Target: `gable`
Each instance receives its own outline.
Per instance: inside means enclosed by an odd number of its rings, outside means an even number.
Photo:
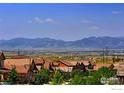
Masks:
[[[3,52],[0,52],[0,60],[5,60],[5,57]]]

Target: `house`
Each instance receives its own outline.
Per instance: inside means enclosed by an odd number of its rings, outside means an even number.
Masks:
[[[91,64],[91,63],[92,62],[83,60],[79,62],[73,61],[60,60],[56,61],[51,60],[44,58],[36,58],[38,59],[34,59],[34,61],[36,65],[39,70],[42,68],[48,69],[52,71],[55,70],[61,70],[65,72],[70,72],[75,69],[78,69],[85,72],[87,70],[89,70],[89,66],[91,65],[93,70],[94,64]]]
[[[73,70],[79,70],[84,72],[92,70],[94,70],[95,64],[93,63],[90,62],[92,61],[84,60],[79,61],[81,62],[76,62],[76,64],[74,66]]]
[[[8,74],[10,70],[4,66],[4,62],[6,58],[5,57],[3,52],[0,52],[0,81],[8,79],[7,78]]]
[[[28,57],[21,57],[17,56],[19,57],[12,57],[11,59],[7,59],[5,60],[5,64],[4,64],[6,68],[10,69],[15,68],[20,78],[22,78],[21,84],[22,83],[29,83],[30,85],[30,83],[34,78],[35,74],[37,73],[38,69],[36,65],[37,63],[35,65],[35,61],[32,59]]]
[[[33,58],[35,65],[36,63],[36,66],[38,69],[39,70],[43,68],[44,68],[45,61],[44,58],[35,58],[34,60]]]
[[[22,78],[23,81],[21,82],[25,82],[30,84],[31,81],[34,80],[35,75],[38,71],[44,67],[47,68],[49,68],[49,65],[47,65],[47,61],[46,61],[42,58],[35,58],[33,59],[29,57],[19,56],[15,56],[13,57],[9,58],[11,59],[6,59],[4,63],[5,67],[8,69],[10,69],[15,68],[17,72],[18,73],[20,78]]]
[[[36,58],[38,59],[34,59],[34,61],[36,65],[36,66],[38,69],[39,70],[43,68],[48,69],[51,71],[58,70],[58,69],[66,72],[71,72],[72,70],[74,65],[69,62],[64,60],[60,60],[56,61],[50,60],[46,58]]]
[[[15,68],[18,74],[22,77],[26,77],[27,73],[31,63],[32,63],[32,59],[27,57],[21,57],[17,56],[19,57],[13,57],[9,59],[6,59],[4,63],[5,68],[10,69]]]
[[[29,74],[31,72],[33,72],[31,71],[36,69],[39,70],[43,68],[50,69],[50,65],[51,61],[49,60],[47,60],[43,58],[35,58],[33,59],[29,57],[26,57],[22,56],[24,57],[20,56],[15,56],[13,57],[12,57],[8,59],[5,60],[4,65],[7,69],[10,69],[15,68],[17,72],[20,76],[20,77],[25,78],[27,78],[27,74]],[[33,66],[35,67],[32,67]]]
[[[53,66],[54,70],[58,70],[58,69],[63,71],[66,72],[71,72],[73,68],[74,65],[67,61],[61,60],[60,61],[52,62],[52,68]]]
[[[52,63],[52,61],[48,59],[42,57],[40,58],[35,58],[34,60],[34,64],[35,62],[37,69],[38,67],[38,70],[45,68],[46,69],[50,69],[50,67]]]

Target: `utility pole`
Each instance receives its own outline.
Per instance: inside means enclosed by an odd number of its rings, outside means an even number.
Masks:
[[[19,57],[20,53],[19,48],[17,51],[17,54]]]
[[[107,46],[106,48],[105,51],[106,62],[108,62],[109,51]]]
[[[113,49],[113,57],[112,60],[114,64],[115,62],[115,53],[114,55],[115,51]]]
[[[105,52],[103,47],[103,64],[105,61]]]

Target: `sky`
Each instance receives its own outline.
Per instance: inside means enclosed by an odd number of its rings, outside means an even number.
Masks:
[[[0,40],[6,39],[19,38],[21,37],[26,38],[51,38],[59,40],[72,41],[82,39],[82,38],[94,36],[99,37],[104,36],[119,37],[123,37],[124,35],[124,4],[73,4],[51,4],[46,4],[44,3],[40,4],[34,3],[36,4],[28,4],[24,3],[26,4],[0,4]]]

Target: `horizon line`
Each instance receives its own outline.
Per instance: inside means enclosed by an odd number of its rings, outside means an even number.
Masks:
[[[49,37],[32,37],[34,38],[28,37],[15,37],[8,39],[0,39],[1,40],[6,40],[19,39],[51,39],[55,40],[68,41],[75,41],[87,38],[101,38],[105,37],[116,38],[123,38],[124,36],[87,36],[89,37],[84,37],[80,39],[72,40],[67,40],[57,39]]]

